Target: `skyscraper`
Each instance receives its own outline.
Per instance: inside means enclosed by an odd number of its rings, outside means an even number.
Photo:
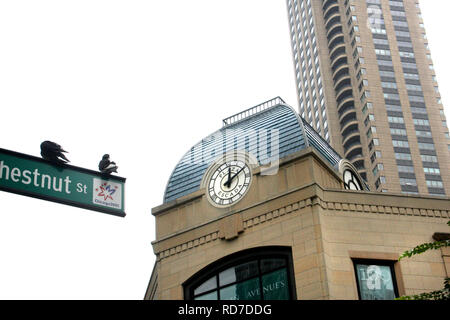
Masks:
[[[298,98],[299,112],[333,147],[353,164],[374,191],[450,196],[450,139],[418,1],[412,0],[287,0],[287,5]]]

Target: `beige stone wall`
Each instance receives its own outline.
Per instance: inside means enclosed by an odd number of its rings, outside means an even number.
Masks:
[[[341,210],[321,210],[320,220],[323,238],[324,256],[331,299],[358,299],[354,269],[351,258],[361,258],[396,261],[403,252],[423,243],[432,242],[432,236],[434,232],[448,232],[448,227],[445,223],[449,218],[376,213]],[[441,289],[446,273],[441,253],[438,249],[410,258],[406,258],[396,263],[396,269],[397,283],[400,295],[408,295]]]
[[[441,251],[444,262],[444,266],[445,272],[447,277],[450,277],[450,248],[448,247],[444,248],[441,248]]]
[[[158,272],[158,299],[183,299],[182,283],[211,263],[223,257],[242,250],[255,247],[280,245],[292,247],[295,278],[297,286],[297,296],[303,299],[327,299],[326,283],[324,278],[325,270],[321,253],[320,228],[317,213],[313,214],[313,203],[308,199],[285,206],[280,201],[278,206],[272,203],[276,209],[267,212],[263,206],[250,213],[242,214],[244,232],[232,240],[222,240],[219,236],[220,230],[214,233],[178,246],[163,253],[164,258],[160,258]],[[309,194],[310,190],[301,190],[305,192]]]

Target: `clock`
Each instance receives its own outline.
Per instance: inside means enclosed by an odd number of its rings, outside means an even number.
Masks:
[[[237,160],[233,160],[216,164],[208,181],[207,182],[207,195],[210,202],[217,207],[227,207],[233,205],[242,199],[249,189],[252,179],[252,173],[249,165],[245,161]]]
[[[343,179],[344,181],[344,185],[345,189],[350,190],[363,190],[363,189],[362,185],[355,173],[348,169],[344,171]]]

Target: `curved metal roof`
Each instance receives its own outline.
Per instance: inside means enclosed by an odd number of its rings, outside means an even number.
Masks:
[[[315,148],[333,167],[337,168],[341,157],[331,148],[329,144],[290,107],[282,99],[278,97],[223,120],[224,127],[203,139],[189,150],[182,158],[173,171],[166,188],[163,202],[166,203],[199,190],[203,175],[211,164],[220,156],[228,152],[236,150],[244,150],[256,158],[260,165],[268,164],[274,158],[281,159],[289,155],[311,146]]]

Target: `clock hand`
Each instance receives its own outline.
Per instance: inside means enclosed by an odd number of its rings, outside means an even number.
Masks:
[[[228,183],[228,187],[230,187],[231,183],[234,178],[240,174],[240,172],[242,172],[245,168],[245,166],[243,166],[237,173],[233,175],[227,183]]]
[[[228,179],[224,184],[224,186],[227,186],[229,188],[231,184],[231,167],[230,165],[228,172]]]

